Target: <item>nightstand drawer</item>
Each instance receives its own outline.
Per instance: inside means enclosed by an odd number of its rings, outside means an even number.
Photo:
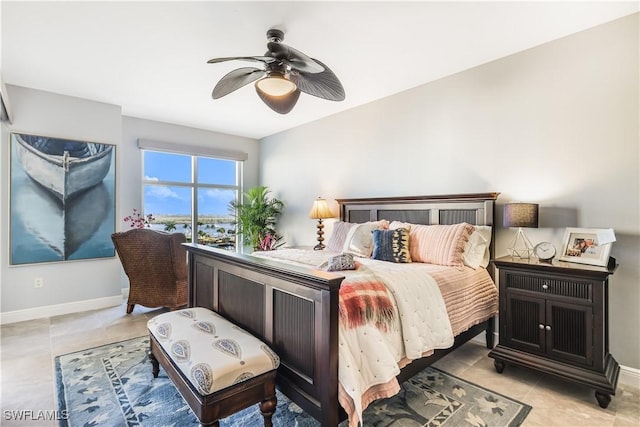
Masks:
[[[554,295],[590,301],[592,300],[592,282],[586,281],[569,280],[564,278],[548,276],[550,275],[540,276],[529,273],[524,274],[519,271],[505,271],[506,287],[510,289],[517,289],[532,292],[536,292],[547,295]]]

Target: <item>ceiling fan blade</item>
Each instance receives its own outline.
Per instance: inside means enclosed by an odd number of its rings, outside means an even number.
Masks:
[[[295,83],[299,90],[310,95],[333,101],[343,101],[345,98],[345,92],[343,87],[337,77],[326,65],[319,61],[314,60],[324,68],[324,71],[320,73],[308,73],[300,71],[299,72],[293,71],[290,74],[290,80]]]
[[[249,67],[244,67],[232,71],[227,74],[218,82],[213,90],[212,95],[212,99],[218,99],[244,86],[265,76],[266,75],[266,71],[257,68]]]
[[[323,66],[303,53],[291,47],[281,43],[270,42],[267,44],[269,52],[271,52],[275,58],[281,61],[295,69],[309,73],[320,73],[324,70]]]
[[[235,60],[250,61],[262,62],[268,64],[276,61],[276,59],[272,57],[266,56],[251,56],[247,57],[230,57],[214,58],[207,61],[210,64],[223,62]]]
[[[269,107],[276,112],[280,114],[286,114],[291,111],[296,104],[300,96],[300,91],[298,90],[286,95],[282,96],[271,96],[263,92],[258,88],[256,86],[256,91],[261,100]]]

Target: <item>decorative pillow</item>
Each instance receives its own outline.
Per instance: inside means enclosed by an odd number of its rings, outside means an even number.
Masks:
[[[356,267],[353,255],[349,254],[339,254],[341,255],[334,256],[328,259],[326,269],[328,271],[356,270]]]
[[[431,225],[411,224],[410,237],[410,254],[413,261],[449,266],[462,266],[465,246],[470,236],[474,230],[474,226],[467,223],[461,223],[450,225]],[[396,228],[409,225],[404,223],[394,222],[390,228]]]
[[[378,260],[387,261],[397,263],[408,263],[412,262],[409,249],[410,233],[409,228],[400,228],[392,230],[373,230],[373,251],[372,258]]]
[[[475,226],[475,230],[471,235],[468,242],[466,243],[464,252],[463,261],[465,265],[475,269],[479,267],[486,268],[490,261],[489,247],[491,240],[491,226]]]
[[[332,232],[328,240],[326,247],[327,251],[338,252],[342,252],[347,235],[350,229],[357,224],[340,221],[334,223]]]
[[[356,226],[351,227],[346,237],[342,252],[349,253],[357,256],[366,257],[370,257],[373,249],[373,244],[372,231],[378,229],[387,229],[389,224],[388,221],[383,220],[381,221],[370,222],[354,225]]]

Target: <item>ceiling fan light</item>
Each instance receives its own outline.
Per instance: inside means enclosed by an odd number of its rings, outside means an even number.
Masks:
[[[284,76],[276,74],[273,74],[269,76],[259,80],[255,84],[256,88],[262,92],[270,96],[284,96],[290,94],[296,90],[297,86],[290,80],[284,78]]]

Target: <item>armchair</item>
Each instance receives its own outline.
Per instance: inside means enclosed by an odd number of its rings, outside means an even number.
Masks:
[[[172,310],[187,305],[188,292],[186,251],[181,244],[187,241],[185,235],[180,233],[169,233],[147,229],[133,229],[122,232],[113,233],[111,237],[125,272],[129,279],[130,287],[126,312],[131,313],[136,303],[146,307],[168,307]]]

